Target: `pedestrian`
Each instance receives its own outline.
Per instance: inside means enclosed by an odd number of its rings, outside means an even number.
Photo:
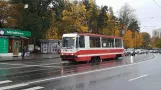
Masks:
[[[22,54],[21,57],[22,55],[22,60],[24,60],[25,54],[25,47],[23,47],[22,50]]]

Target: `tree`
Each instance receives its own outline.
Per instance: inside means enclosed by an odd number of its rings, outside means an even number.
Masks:
[[[139,26],[138,21],[134,20],[129,24],[128,29],[129,30],[133,31],[131,32],[136,32],[134,31],[139,32],[140,31],[140,27]]]
[[[9,3],[5,1],[0,1],[0,28],[2,28],[4,23],[5,19],[7,19],[8,15],[8,10],[9,12],[8,7],[8,5]]]
[[[143,32],[141,33],[143,41],[142,43],[142,47],[145,48],[149,48],[149,46],[151,43],[151,41],[150,34],[146,32]]]
[[[97,24],[99,32],[103,32],[102,29],[103,31],[104,27],[105,29],[108,24],[108,14],[107,16],[108,7],[106,6],[102,6],[100,12],[99,16],[98,17]]]
[[[88,0],[82,0],[82,1],[85,6],[87,11],[89,11],[90,7],[90,1]]]
[[[161,48],[161,39],[157,38],[156,38],[154,42],[155,49],[156,48]]]
[[[66,3],[65,5],[65,0],[51,0],[52,5],[51,8],[55,13],[56,15],[55,16],[56,20],[61,20],[62,18],[62,13],[64,9],[65,11],[65,8],[69,5],[67,4],[71,4],[67,2]]]
[[[135,35],[133,38],[134,48],[138,48],[142,46],[142,42],[143,42],[142,38],[142,34],[137,33],[139,32],[135,32],[134,31]]]
[[[86,14],[87,13],[84,5],[80,3],[76,4],[71,5],[71,10],[64,10],[63,12],[63,16],[62,20],[65,21],[71,22],[72,25],[71,26],[76,28],[77,31],[82,32],[88,32],[88,27],[85,20],[87,19]],[[69,32],[71,31],[69,30],[68,30]]]
[[[99,9],[98,9],[96,4],[94,0],[83,0],[83,4],[84,4],[87,11],[87,17],[88,31],[94,33],[99,33],[97,25],[97,20],[99,13]]]
[[[3,28],[1,27],[6,28],[16,28],[18,24],[17,25],[17,21],[19,21],[20,16],[20,12],[21,8],[20,10],[21,5],[19,5],[19,6],[15,4],[11,4],[8,2],[4,0],[5,1],[1,0],[3,1],[0,1],[0,28]]]
[[[126,3],[120,10],[119,13],[119,19],[121,23],[122,26],[121,26],[123,30],[123,27],[126,27],[127,30],[130,30],[128,28],[130,24],[134,25],[132,24],[137,22],[133,22],[136,21],[136,16],[135,18],[136,15],[134,13],[134,9],[130,8],[132,7]]]
[[[27,30],[31,31],[32,35],[31,40],[32,43],[36,44],[36,40],[38,39],[42,39],[45,38],[46,32],[49,28],[51,24],[52,14],[51,15],[51,10],[49,6],[53,0],[11,0],[11,3],[16,4],[22,4],[23,6],[28,5],[28,7],[26,8],[22,8],[21,15],[18,28],[23,30]]]
[[[123,37],[124,45],[125,48],[133,48],[134,47],[134,43],[132,37],[132,32],[129,30],[128,30]]]

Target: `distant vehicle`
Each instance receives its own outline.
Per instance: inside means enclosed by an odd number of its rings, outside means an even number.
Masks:
[[[158,53],[158,50],[156,49],[154,49],[149,51],[152,53]]]
[[[135,50],[136,54],[144,54],[149,52],[149,50],[145,49],[137,49]]]
[[[143,50],[141,49],[135,49],[135,53],[138,54],[143,54]]]
[[[129,49],[125,49],[125,55],[127,56],[131,55],[134,56],[135,54],[134,48],[127,48]]]
[[[72,61],[77,62],[84,61],[91,62],[100,61],[104,59],[111,58],[118,58],[124,56],[124,54],[123,39],[120,37],[112,36],[108,36],[96,34],[86,33],[71,33],[67,34],[63,34],[62,39],[61,57],[62,60],[65,61]]]

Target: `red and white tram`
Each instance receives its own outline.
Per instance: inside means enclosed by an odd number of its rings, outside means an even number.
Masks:
[[[124,54],[123,39],[121,37],[113,36],[108,36],[96,34],[86,33],[71,33],[67,34],[63,34],[62,38],[62,42],[61,55],[61,59],[64,61],[72,61],[76,62],[85,61],[92,61],[101,60],[109,58],[116,58],[124,56]]]

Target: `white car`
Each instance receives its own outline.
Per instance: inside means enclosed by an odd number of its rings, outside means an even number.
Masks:
[[[125,49],[125,56],[134,55],[135,54],[134,49],[135,48],[127,48],[129,49]]]

